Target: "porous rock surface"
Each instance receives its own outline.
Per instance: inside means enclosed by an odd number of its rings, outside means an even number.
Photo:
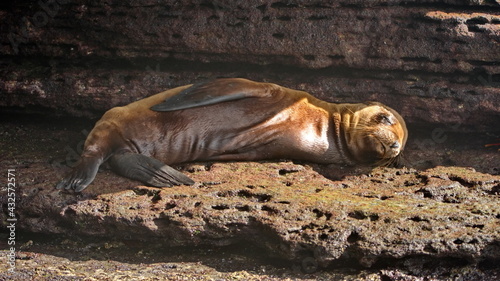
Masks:
[[[499,228],[500,204],[498,197],[500,178],[476,172],[470,169],[440,167],[420,172],[409,169],[379,169],[366,176],[348,178],[340,182],[330,181],[305,166],[285,162],[281,163],[239,163],[190,166],[188,174],[198,182],[195,186],[181,186],[165,189],[159,189],[142,186],[121,190],[111,186],[106,188],[98,181],[80,195],[68,194],[38,184],[22,187],[19,207],[20,227],[33,232],[99,236],[150,241],[171,246],[202,245],[227,245],[241,241],[246,241],[264,248],[272,255],[291,260],[299,260],[310,257],[324,267],[335,261],[355,260],[365,266],[371,266],[380,259],[400,258],[417,255],[460,258],[472,261],[500,259]]]

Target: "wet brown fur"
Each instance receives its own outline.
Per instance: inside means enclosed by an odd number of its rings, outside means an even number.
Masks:
[[[193,85],[188,85],[176,88],[148,97],[125,106],[111,109],[98,121],[86,140],[82,160],[84,167],[86,161],[100,164],[116,153],[128,152],[140,154],[155,158],[167,164],[172,164],[195,161],[248,161],[270,159],[286,159],[301,160],[324,164],[386,164],[394,160],[404,148],[408,134],[404,120],[396,111],[379,103],[336,104],[322,101],[305,92],[290,89],[269,83],[260,83],[242,79],[225,79],[236,87],[240,87],[242,91],[253,91],[257,93],[255,97],[218,103],[212,105],[167,112],[156,112],[150,108],[187,89]],[[397,149],[390,148],[396,142],[400,143]],[[222,80],[213,84],[215,91]]]

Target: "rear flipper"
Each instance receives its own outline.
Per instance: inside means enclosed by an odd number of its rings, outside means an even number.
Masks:
[[[76,167],[57,184],[56,187],[58,189],[72,189],[77,192],[79,192],[86,188],[94,179],[97,173],[99,167],[102,162],[101,158],[91,157],[82,157]]]
[[[150,186],[157,187],[170,187],[174,185],[179,185],[183,184],[190,185],[194,184],[194,181],[180,172],[156,159],[144,155],[133,153],[120,153],[112,156],[109,160],[110,166],[115,173],[128,178],[140,181]]]

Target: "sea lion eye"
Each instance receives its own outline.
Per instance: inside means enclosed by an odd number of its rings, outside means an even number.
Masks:
[[[393,125],[395,124],[394,117],[393,117],[389,115],[385,114],[381,113],[383,114],[378,114],[375,118],[375,120],[379,123],[387,125]]]

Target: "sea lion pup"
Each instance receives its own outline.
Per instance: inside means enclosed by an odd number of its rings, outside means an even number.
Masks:
[[[285,159],[300,160],[323,164],[381,164],[389,162],[399,155],[406,143],[407,133],[405,122],[397,112],[387,106],[374,102],[351,104],[336,104],[322,101],[305,92],[286,88],[275,84],[239,79],[217,79],[209,82],[175,88],[143,99],[122,107],[115,107],[105,113],[87,137],[79,164],[55,187],[62,189],[72,189],[78,192],[86,188],[94,179],[99,167],[104,161],[108,161],[112,170],[119,175],[140,181],[147,185],[157,187],[168,187],[182,184],[191,185],[195,181],[167,165],[196,161],[250,161],[270,159]]]

